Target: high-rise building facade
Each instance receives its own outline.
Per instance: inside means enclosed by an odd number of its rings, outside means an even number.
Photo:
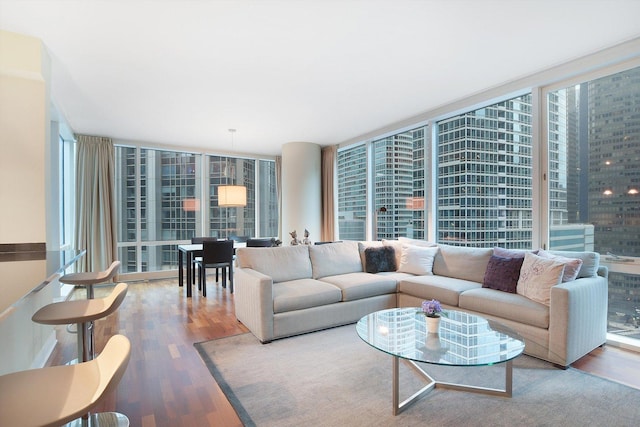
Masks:
[[[455,116],[437,123],[437,240],[443,243],[465,246],[490,247],[497,246],[526,249],[531,248],[532,236],[532,182],[531,105],[530,94]]]

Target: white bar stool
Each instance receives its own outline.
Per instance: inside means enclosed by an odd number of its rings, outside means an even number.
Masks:
[[[70,273],[63,276],[59,279],[59,282],[86,288],[87,299],[94,299],[94,289],[93,285],[111,281],[118,272],[120,264],[120,261],[114,261],[106,270],[97,272],[86,272]],[[95,354],[95,341],[93,331],[93,324],[90,324],[88,344],[91,357],[92,359]],[[68,332],[75,332],[67,328]]]
[[[86,287],[87,295],[87,299],[94,299],[94,294],[93,285],[110,281],[117,273],[120,265],[120,261],[114,261],[106,270],[98,272],[86,272],[70,273],[63,276],[59,279],[59,282],[72,285]]]
[[[128,288],[127,283],[118,283],[108,297],[97,299],[78,300],[66,301],[48,304],[40,309],[32,316],[32,320],[37,323],[51,325],[62,325],[72,323],[77,324],[78,332],[78,362],[85,362],[94,359],[93,347],[89,345],[90,339],[90,332],[93,332],[92,325],[93,321],[107,316],[117,310],[126,295]]]
[[[63,365],[17,372],[0,376],[0,426],[59,426],[74,420],[87,413],[102,401],[104,397],[116,389],[127,367],[130,358],[131,346],[130,341],[124,335],[114,335],[107,343],[102,353],[94,360],[74,365]],[[129,418],[119,413],[118,423],[112,426],[129,426]],[[91,425],[91,416],[85,425]]]

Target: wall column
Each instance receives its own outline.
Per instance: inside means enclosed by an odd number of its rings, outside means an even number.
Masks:
[[[0,211],[0,243],[46,243],[46,221],[45,170],[46,150],[49,144],[50,126],[50,60],[41,41],[35,38],[5,31],[0,31],[0,141],[0,192],[1,196]]]
[[[289,233],[296,229],[298,237],[302,241],[305,228],[310,231],[310,238],[312,242],[320,240],[321,220],[321,147],[316,144],[304,142],[293,142],[282,145],[282,237],[283,245],[289,245],[291,240]]]

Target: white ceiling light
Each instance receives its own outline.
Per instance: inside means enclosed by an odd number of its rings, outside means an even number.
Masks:
[[[218,187],[218,205],[221,207],[246,207],[246,187],[239,185],[222,185]],[[232,151],[233,149],[233,136],[237,129],[229,129],[231,135],[231,139]]]

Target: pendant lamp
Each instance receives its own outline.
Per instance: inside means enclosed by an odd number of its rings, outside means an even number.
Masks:
[[[246,207],[246,187],[238,185],[220,185],[218,188],[218,205],[221,207]],[[232,151],[233,149],[233,135],[236,131],[236,129],[229,129],[232,141]]]

